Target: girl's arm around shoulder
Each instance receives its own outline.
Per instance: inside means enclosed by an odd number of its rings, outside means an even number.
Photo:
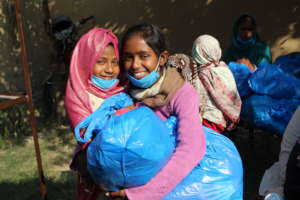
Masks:
[[[199,98],[195,89],[189,84],[185,83],[182,88],[178,90],[178,91],[170,102],[169,105],[174,115],[176,115],[178,119],[178,134],[177,139],[178,141],[176,149],[169,161],[159,173],[146,184],[142,186],[125,190],[129,200],[160,200],[175,188],[178,183],[189,174],[202,158],[205,152],[205,138],[199,116]]]

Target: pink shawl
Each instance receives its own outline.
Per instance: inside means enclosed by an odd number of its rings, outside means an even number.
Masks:
[[[199,66],[197,71],[198,71],[199,78],[205,88],[219,110],[222,112],[227,124],[227,130],[231,130],[238,122],[240,118],[241,104],[242,103],[236,87],[236,84],[229,68],[224,62],[219,62],[222,54],[221,49],[219,43],[217,39],[209,35],[203,35],[198,37],[195,41],[193,45],[192,54],[193,58],[195,59]],[[224,79],[226,76],[227,80]]]
[[[70,67],[70,71],[69,78],[67,83],[65,99],[65,105],[68,117],[72,127],[73,128],[86,117],[93,112],[90,102],[88,92],[96,96],[104,99],[121,92],[125,90],[126,84],[121,82],[120,82],[112,88],[104,90],[94,85],[90,80],[92,73],[94,64],[95,64],[97,59],[101,56],[105,48],[108,44],[112,44],[114,48],[116,56],[119,60],[118,43],[118,39],[110,30],[101,28],[94,28],[82,36],[78,42],[73,52]]]

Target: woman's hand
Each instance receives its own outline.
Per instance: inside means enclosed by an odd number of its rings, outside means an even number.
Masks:
[[[126,190],[118,190],[120,191],[110,192],[106,192],[105,195],[111,197],[115,200],[126,200],[127,198],[125,191]]]

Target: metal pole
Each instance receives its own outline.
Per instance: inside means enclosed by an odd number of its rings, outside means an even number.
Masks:
[[[26,91],[27,103],[29,110],[29,114],[31,125],[32,130],[32,134],[34,142],[36,157],[38,171],[41,197],[42,200],[45,200],[46,198],[47,191],[43,173],[42,162],[41,158],[39,145],[37,131],[37,125],[35,116],[34,111],[34,109],[32,97],[32,92],[29,68],[26,50],[24,35],[22,21],[22,16],[20,7],[20,0],[15,0],[16,19],[17,23],[18,31],[20,42],[21,51],[22,63],[24,71],[24,79],[25,87]]]

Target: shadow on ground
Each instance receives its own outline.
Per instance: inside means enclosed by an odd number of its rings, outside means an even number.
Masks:
[[[228,136],[235,144],[241,156],[243,162],[244,172],[244,200],[255,200],[258,196],[258,190],[261,179],[263,174],[265,170],[271,166],[278,158],[280,148],[281,136],[265,132],[261,130],[255,130],[254,134],[250,135],[252,134],[246,128],[242,127],[238,127],[237,129]]]
[[[251,136],[246,128],[242,127],[238,127],[237,130],[226,135],[234,142],[240,154],[243,161],[244,171],[244,200],[256,200],[260,181],[265,170],[271,166],[273,162],[277,160],[280,147],[281,136],[272,134],[259,130],[255,130],[255,133]],[[69,200],[74,199],[75,183],[76,176],[74,172],[70,171],[66,165],[69,163],[74,145],[74,141],[72,141],[72,135],[67,127],[62,127],[62,129],[49,130],[49,135],[43,131],[43,140],[48,142],[42,146],[44,151],[43,157],[44,161],[50,161],[43,163],[50,169],[53,176],[49,176],[51,172],[46,173],[46,182],[48,199],[53,200]],[[0,182],[0,197],[4,197],[9,200],[33,200],[40,199],[39,185],[37,178],[28,177],[25,173],[22,180],[26,179],[26,181],[6,181]],[[55,150],[55,154],[50,153]],[[31,165],[35,168],[35,163]],[[101,199],[104,200],[103,196]]]
[[[4,197],[9,200],[36,200],[40,199],[40,192],[39,188],[38,179],[28,179],[24,182],[15,183],[7,182],[0,182],[0,197]],[[75,178],[75,174],[69,171],[67,171],[62,173],[62,174],[58,181],[51,179],[46,180],[47,189],[48,193],[47,199],[52,200],[73,200],[74,198]]]

